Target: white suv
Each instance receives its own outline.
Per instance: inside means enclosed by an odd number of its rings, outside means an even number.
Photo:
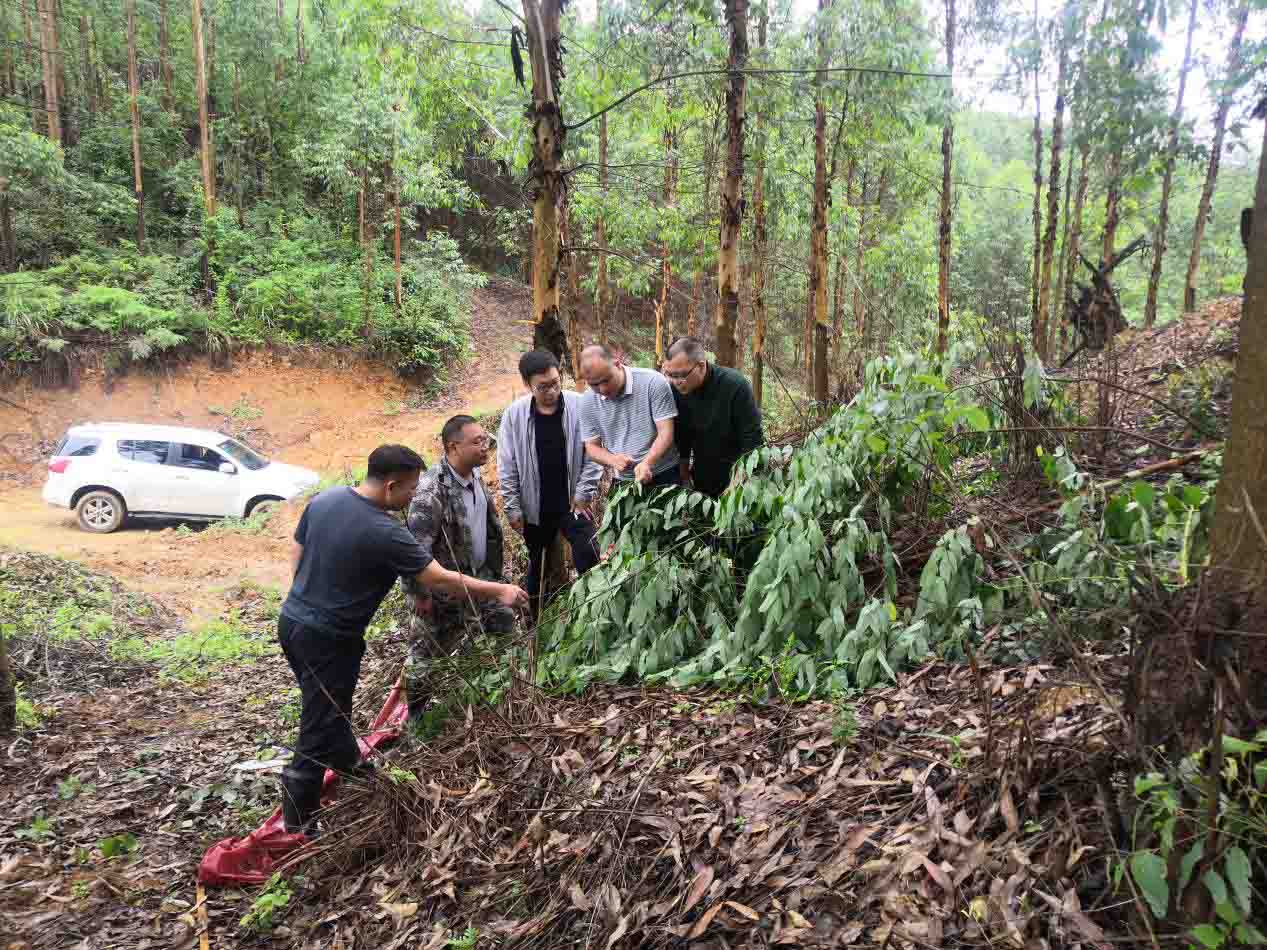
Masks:
[[[48,465],[48,477],[41,496],[51,505],[76,511],[81,528],[103,534],[119,529],[128,516],[203,519],[249,516],[261,503],[286,500],[317,484],[320,476],[310,470],[268,460],[240,442],[217,432],[188,428],[120,423],[90,423],[71,427],[61,441]]]

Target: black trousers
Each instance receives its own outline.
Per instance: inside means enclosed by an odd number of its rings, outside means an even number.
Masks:
[[[291,763],[285,768],[288,777],[307,783],[320,782],[326,768],[345,771],[358,764],[360,752],[351,721],[353,696],[366,646],[362,637],[339,637],[299,624],[283,615],[278,622],[279,641],[300,688],[302,697],[299,733]]]
[[[524,588],[533,600],[534,616],[537,612],[545,554],[557,535],[561,532],[570,546],[573,562],[579,574],[583,574],[598,562],[598,551],[594,524],[591,518],[569,512],[561,514],[540,516],[540,524],[524,523],[524,538],[529,556],[529,569]]]

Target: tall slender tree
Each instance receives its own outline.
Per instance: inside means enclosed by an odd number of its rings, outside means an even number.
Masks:
[[[1041,227],[1042,223],[1041,200],[1043,181],[1043,133],[1041,113],[1041,97],[1039,88],[1040,66],[1036,62],[1034,72],[1034,121],[1031,135],[1034,149],[1032,221],[1033,239],[1031,261],[1031,335],[1036,342],[1041,324],[1039,304],[1041,277]],[[1037,6],[1035,12],[1035,36],[1038,31]]]
[[[1152,264],[1147,287],[1145,307],[1145,326],[1152,327],[1156,322],[1158,293],[1163,259],[1167,246],[1169,205],[1183,113],[1184,100],[1188,77],[1192,62],[1192,44],[1197,21],[1199,0],[1191,0],[1185,43],[1185,50],[1180,72],[1175,108],[1171,118],[1169,133],[1165,152],[1162,185],[1156,230],[1154,235]]]
[[[35,71],[33,64],[33,53],[37,46],[34,41],[32,25],[31,8],[38,0],[20,0],[23,20],[24,35],[25,41],[23,46],[25,71],[26,98],[31,110],[32,126],[33,131],[39,133],[41,110],[36,100],[34,79]]]
[[[661,246],[661,288],[655,311],[655,349],[657,366],[663,361],[665,357],[666,338],[671,331],[667,324],[669,295],[672,281],[672,259],[667,228]],[[667,118],[663,138],[665,152],[664,167],[663,201],[666,212],[674,206],[676,186],[676,136],[672,121],[673,103],[671,85],[666,85],[665,100]]]
[[[1043,241],[1037,319],[1034,331],[1035,351],[1044,362],[1048,361],[1049,355],[1053,269],[1058,227],[1059,201],[1065,103],[1069,56],[1067,28],[1062,24],[1057,27],[1058,57],[1057,88],[1053,112],[1051,151],[1048,180],[1047,222]]]
[[[605,345],[607,341],[607,305],[609,298],[608,256],[606,222],[606,204],[609,192],[609,165],[608,117],[605,111],[599,117],[598,146],[600,202],[595,223],[595,237],[597,248],[594,307],[596,332],[599,342]],[[596,23],[600,36],[605,35],[606,28],[604,0],[596,0]],[[600,62],[598,66],[601,78],[603,66]]]
[[[201,0],[192,0],[191,14],[192,24],[192,38],[194,57],[195,93],[199,109],[199,119],[200,159],[206,218],[214,217],[216,208],[216,198],[214,160],[211,149],[211,133],[207,89],[205,54],[203,35],[203,17]]]
[[[135,0],[126,0],[128,67],[129,99],[131,122],[133,169],[134,175],[134,194],[137,212],[136,227],[136,242],[138,251],[143,252],[145,244],[145,212],[140,133],[141,125],[139,105],[139,86],[137,68]]]
[[[1200,266],[1202,241],[1209,217],[1214,192],[1219,172],[1228,117],[1234,100],[1234,91],[1243,66],[1242,44],[1249,13],[1249,0],[1241,0],[1235,11],[1232,37],[1229,43],[1226,67],[1219,95],[1206,174],[1194,223],[1193,240],[1185,280],[1184,311],[1190,313],[1196,309],[1196,282]]]
[[[37,7],[40,23],[40,46],[48,136],[51,141],[60,146],[62,142],[62,131],[60,113],[58,70],[54,21],[54,0],[37,0]]]
[[[1212,529],[1210,561],[1218,587],[1250,594],[1252,615],[1245,629],[1259,630],[1267,605],[1262,596],[1264,578],[1267,574],[1267,430],[1262,421],[1267,418],[1267,129],[1260,158],[1248,252],[1248,269],[1245,284],[1244,316],[1240,321],[1236,381],[1233,391],[1222,477],[1219,483],[1219,500]],[[1265,671],[1260,663],[1257,669],[1243,671],[1260,679]],[[1254,653],[1261,658],[1265,654],[1258,648]]]
[[[827,221],[829,197],[828,183],[825,85],[828,62],[828,41],[830,0],[818,0],[818,48],[819,68],[814,74],[815,106],[814,145],[815,171],[812,201],[811,247],[808,292],[810,310],[813,315],[813,359],[806,362],[813,365],[813,392],[820,406],[827,402],[827,347],[830,328],[827,297],[828,289]]]
[[[723,366],[734,366],[736,362],[736,330],[739,306],[738,246],[741,234],[744,205],[742,190],[744,167],[744,138],[746,74],[748,51],[747,22],[748,0],[726,0],[726,16],[730,32],[726,102],[726,162],[720,202],[718,270],[718,300],[714,325],[717,363]]]
[[[97,97],[95,67],[92,60],[90,48],[90,28],[87,14],[80,15],[78,29],[80,50],[81,68],[83,79],[85,109],[90,121],[94,120],[97,112]],[[12,67],[12,57],[10,48],[8,61],[11,71]]]
[[[758,109],[756,115],[753,198],[754,212],[752,242],[752,306],[753,312],[752,369],[751,373],[754,398],[759,407],[763,402],[764,355],[768,316],[765,294],[767,246],[768,239],[765,194],[766,134],[764,110]],[[758,37],[759,55],[764,63],[767,41],[770,0],[760,0],[758,20]]]
[[[532,76],[532,100],[528,113],[533,139],[533,156],[530,166],[533,212],[532,274],[534,321],[534,348],[551,350],[562,362],[566,352],[566,336],[560,317],[560,211],[565,201],[566,181],[562,164],[566,132],[560,105],[560,86],[563,74],[560,39],[560,0],[522,0],[526,35]]]
[[[159,0],[159,38],[160,72],[163,84],[163,93],[162,104],[165,111],[171,111],[174,107],[175,102],[173,89],[174,71],[171,63],[168,12],[168,0]]]
[[[955,0],[945,0],[945,44],[947,60],[947,109],[942,138],[942,172],[938,232],[938,321],[936,352],[943,355],[947,350],[950,318],[949,286],[950,282],[952,242],[952,213],[953,206],[952,183],[954,118],[954,97],[953,82],[957,17]]]

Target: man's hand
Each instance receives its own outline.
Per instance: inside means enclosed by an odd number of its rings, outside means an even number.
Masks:
[[[517,532],[518,534],[523,535],[524,531],[524,525],[523,518],[519,516],[509,518],[509,522],[513,530]]]
[[[626,454],[614,454],[611,456],[612,466],[618,474],[626,471],[631,467],[636,465],[635,460],[630,456]]]
[[[650,464],[645,460],[634,467],[634,477],[637,482],[643,485],[647,485],[651,483],[654,476]]]
[[[592,521],[594,517],[593,512],[593,500],[584,500],[576,499],[572,505],[572,513],[577,516],[582,516]]]
[[[527,609],[529,605],[529,596],[524,590],[517,586],[510,584],[502,584],[496,599],[499,604],[512,608]]]

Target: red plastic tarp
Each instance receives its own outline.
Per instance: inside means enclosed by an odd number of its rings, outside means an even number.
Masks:
[[[198,868],[198,880],[205,885],[216,886],[266,883],[279,861],[305,844],[307,840],[303,834],[286,833],[280,806],[259,828],[242,838],[227,838],[213,845],[205,854]],[[407,704],[398,681],[372,725],[369,734],[358,740],[363,758],[368,758],[373,751],[398,737],[407,715]],[[332,800],[337,793],[337,774],[327,769],[323,782],[323,805]]]

